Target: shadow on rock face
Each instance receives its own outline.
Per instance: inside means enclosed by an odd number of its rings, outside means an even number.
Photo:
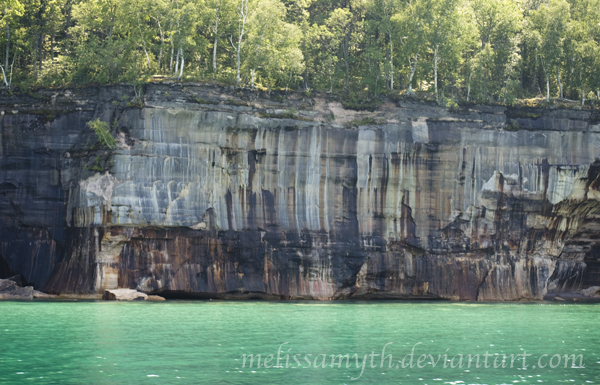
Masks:
[[[0,279],[3,279],[8,278],[14,276],[13,272],[8,264],[0,254]]]

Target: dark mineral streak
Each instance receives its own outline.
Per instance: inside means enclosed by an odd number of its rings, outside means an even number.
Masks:
[[[536,299],[600,285],[600,131],[597,117],[587,110],[552,110],[475,106],[456,111],[420,103],[385,101],[377,112],[351,112],[326,95],[309,99],[297,93],[278,103],[254,92],[193,85],[147,85],[142,108],[132,107],[122,96],[133,97],[133,88],[121,86],[40,92],[46,99],[10,96],[0,97],[0,279],[19,274],[36,289],[55,294],[94,294],[121,287],[168,296],[208,298],[443,298],[461,300],[503,300]],[[96,117],[110,123],[118,143],[115,150],[100,147],[86,123]],[[354,126],[357,121],[378,123]]]

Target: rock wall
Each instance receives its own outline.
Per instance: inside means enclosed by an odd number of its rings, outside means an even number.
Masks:
[[[167,296],[225,298],[443,298],[461,300],[519,300],[577,291],[600,283],[600,139],[599,119],[595,111],[469,106],[456,111],[408,100],[387,100],[374,112],[346,110],[334,96],[281,95],[188,84],[152,84],[145,86],[143,103],[136,103],[132,87],[123,86],[41,91],[37,95],[3,96],[0,105],[0,278],[20,273],[34,288],[52,293],[101,294],[105,289],[128,288]],[[101,147],[86,123],[96,117],[110,123],[118,144],[113,150]]]

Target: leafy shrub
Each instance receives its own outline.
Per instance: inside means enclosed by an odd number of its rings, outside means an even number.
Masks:
[[[216,105],[220,103],[218,101],[206,100],[202,99],[198,97],[196,97],[191,100],[191,101],[199,104]]]
[[[356,127],[360,126],[379,125],[387,123],[383,120],[379,120],[368,117],[365,117],[361,119],[356,119],[351,121],[347,123],[346,124],[347,127]]]
[[[372,98],[368,95],[364,95],[360,96],[350,92],[349,94],[342,97],[340,101],[344,108],[359,111],[369,111],[373,112],[382,104],[381,100],[376,98]]]
[[[111,149],[115,148],[116,142],[114,137],[110,134],[109,129],[109,124],[105,122],[100,121],[98,117],[96,119],[89,122],[87,124],[95,133],[98,138],[99,142],[104,145]]]
[[[103,172],[104,170],[101,165],[100,163],[101,161],[99,156],[96,156],[94,162],[94,163],[89,169],[93,171]]]
[[[134,99],[126,104],[126,107],[129,108],[139,108],[139,109],[143,108],[143,103],[140,99],[134,98]]]

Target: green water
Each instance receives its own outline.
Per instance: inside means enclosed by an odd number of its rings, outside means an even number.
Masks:
[[[270,302],[170,301],[159,303],[72,302],[0,302],[0,383],[133,384],[177,384],[200,383],[249,384],[351,384],[374,383],[429,384],[600,383],[600,305],[577,305],[549,303],[523,304],[481,304],[438,302]],[[261,354],[261,367],[244,365],[243,354]],[[350,369],[345,359],[340,367],[331,364],[330,355],[350,354]],[[582,355],[584,368],[570,362],[564,367],[564,354]],[[480,369],[472,360],[470,370],[465,356],[460,368],[460,354],[480,355]],[[387,343],[385,354],[392,354],[392,369],[389,356],[381,365],[381,356],[368,356],[362,371],[364,355],[380,354]],[[509,354],[521,354],[525,351],[527,369],[522,368],[522,356],[517,357],[511,368]],[[446,353],[458,367],[450,368],[451,363],[438,355]],[[264,358],[273,353],[273,360],[264,367]],[[280,363],[276,362],[278,350],[282,346]],[[501,363],[503,354],[508,356],[503,369]],[[295,353],[302,367],[293,361]],[[411,367],[410,352],[415,348]],[[484,355],[489,353],[486,369]],[[428,355],[437,363],[434,368]],[[547,366],[539,369],[538,362]]]

